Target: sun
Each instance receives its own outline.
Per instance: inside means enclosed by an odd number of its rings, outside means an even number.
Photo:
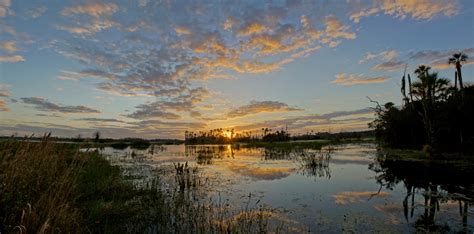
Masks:
[[[231,139],[232,137],[232,133],[230,132],[225,132],[224,135],[225,137]]]

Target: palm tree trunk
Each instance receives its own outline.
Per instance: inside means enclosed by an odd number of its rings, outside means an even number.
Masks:
[[[458,63],[457,62],[456,67],[458,75],[459,83],[461,91],[462,89],[463,91],[463,85],[462,76],[461,69],[461,65],[462,64]]]
[[[458,74],[456,70],[455,72],[455,89],[457,90],[458,76]]]

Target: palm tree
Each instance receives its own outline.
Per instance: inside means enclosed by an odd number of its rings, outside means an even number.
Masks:
[[[447,98],[447,93],[449,86],[450,81],[447,79],[438,77],[438,73],[425,73],[425,75],[420,75],[417,77],[421,80],[413,82],[412,87],[412,91],[414,96],[423,101],[424,100],[428,101],[432,103],[439,101],[443,99]]]
[[[456,69],[457,75],[459,81],[460,88],[462,91],[463,87],[462,75],[461,71],[462,63],[463,63],[467,60],[468,56],[462,52],[458,53],[456,53],[452,55],[453,56],[449,58],[448,63],[450,64],[454,64]]]
[[[422,75],[426,75],[429,71],[431,68],[431,67],[424,65],[419,65],[417,69],[413,72],[419,76]]]
[[[433,121],[434,121],[435,104],[436,102],[447,98],[449,87],[449,80],[444,78],[438,78],[438,72],[429,73],[430,67],[422,65],[415,70],[415,72],[418,76],[419,81],[413,82],[412,87],[412,91],[414,96],[418,98],[421,102],[423,107],[423,120],[425,125],[427,137],[429,140],[431,146],[433,146],[435,140],[434,136],[435,132]]]

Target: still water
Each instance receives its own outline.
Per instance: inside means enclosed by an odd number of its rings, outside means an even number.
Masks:
[[[472,233],[474,229],[474,186],[472,165],[463,163],[438,163],[423,161],[396,161],[387,159],[385,154],[372,144],[350,144],[348,145],[326,147],[321,150],[303,149],[274,149],[234,147],[230,145],[186,145],[152,146],[145,150],[102,148],[101,152],[114,164],[122,167],[127,177],[139,184],[145,183],[157,175],[171,183],[175,170],[175,165],[185,163],[198,169],[206,198],[219,202],[227,202],[237,209],[264,205],[275,211],[274,218],[288,226],[294,232],[394,232],[465,232]]]

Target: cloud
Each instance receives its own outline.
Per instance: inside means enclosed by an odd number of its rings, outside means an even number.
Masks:
[[[93,17],[108,16],[109,16],[116,12],[119,8],[116,4],[112,3],[88,3],[88,4],[69,7],[64,8],[61,12],[61,15],[65,16],[69,16],[73,15],[82,14],[88,15]]]
[[[320,117],[324,119],[331,119],[340,117],[344,117],[354,115],[365,114],[369,114],[373,113],[373,110],[370,108],[365,108],[361,109],[348,111],[338,111],[320,115],[319,117]]]
[[[0,54],[0,63],[8,62],[13,63],[25,61],[24,57],[20,55],[2,56]]]
[[[177,27],[175,28],[175,32],[179,35],[189,35],[193,33],[187,28],[182,26]]]
[[[17,51],[16,43],[13,41],[5,41],[1,43],[0,44],[0,48],[5,51],[9,53],[13,53]]]
[[[361,203],[366,202],[372,197],[388,197],[389,193],[385,192],[369,191],[342,191],[344,192],[339,192],[332,195],[335,200],[335,203],[341,205],[345,205],[349,203]]]
[[[11,86],[9,85],[4,84],[0,83],[0,97],[10,97],[11,95],[11,94],[10,90],[9,90]]]
[[[81,121],[93,122],[97,122],[112,123],[125,123],[125,121],[120,120],[113,118],[78,118],[80,119],[75,119]]]
[[[379,53],[375,54],[370,52],[367,52],[364,57],[360,60],[359,59],[359,64],[363,64],[364,63],[372,60],[379,59],[385,61],[391,61],[397,58],[398,57],[398,53],[394,50],[390,50],[386,51],[383,51]]]
[[[137,130],[164,130],[168,129],[175,130],[182,136],[182,135],[186,129],[193,129],[193,130],[206,128],[207,124],[200,122],[181,122],[173,121],[151,120],[144,120],[139,122],[129,123],[130,124],[135,125]]]
[[[58,29],[64,30],[74,34],[93,34],[101,31],[107,29],[111,28],[118,25],[116,22],[110,20],[104,19],[94,19],[87,23],[82,24],[75,26],[58,26]]]
[[[440,59],[445,58],[446,61],[448,61],[448,58],[452,56],[455,53],[463,52],[469,55],[473,54],[474,56],[474,48],[463,48],[465,49],[460,49],[440,50],[424,50],[420,51],[412,52],[408,55],[410,59],[421,60],[436,60]]]
[[[10,110],[7,106],[5,101],[4,100],[0,100],[0,111],[5,112],[11,111]]]
[[[48,8],[44,6],[39,6],[41,7],[34,8],[26,11],[25,13],[26,17],[28,17],[34,19],[41,17],[47,10]]]
[[[358,74],[352,74],[340,73],[336,75],[336,79],[331,82],[332,83],[345,86],[362,85],[366,84],[370,84],[383,83],[389,80],[390,78],[386,76],[372,77],[366,77],[362,74],[356,75]]]
[[[439,69],[441,70],[454,68],[454,66],[453,64],[449,64],[446,60],[441,59],[441,60],[434,61],[428,65],[435,69]],[[473,59],[469,59],[461,64],[464,66],[473,65],[474,65],[474,61]]]
[[[138,0],[138,3],[139,7],[143,7],[147,6],[147,5],[149,2],[149,0]]]
[[[150,109],[147,105],[141,105],[136,107],[140,109],[130,114],[124,116],[131,118],[138,119],[163,118],[161,119],[170,119],[172,120],[181,118],[181,116],[173,113],[154,109]]]
[[[435,69],[448,69],[454,67],[450,63],[449,65],[448,60],[453,54],[461,52],[465,53],[469,57],[467,61],[462,64],[465,65],[470,65],[474,64],[472,57],[474,57],[474,48],[464,48],[444,50],[430,50],[414,51],[409,53],[408,56],[410,59],[423,61],[430,66]]]
[[[378,53],[374,53],[368,52],[364,55],[364,57],[359,60],[359,64],[362,64],[371,61],[375,60],[378,61],[382,61],[382,62],[375,65],[371,68],[372,70],[377,71],[394,71],[405,68],[405,62],[399,61],[397,59],[399,55],[395,50],[386,50],[388,51],[383,51]]]
[[[326,27],[325,32],[329,38],[334,38],[334,39],[338,38],[349,39],[354,39],[356,38],[356,34],[352,32],[348,32],[349,26],[342,24],[336,16],[330,15],[332,16],[327,16],[324,21]]]
[[[211,6],[192,3],[179,14],[152,15],[153,12],[181,7],[179,3],[171,2],[167,5],[151,4],[146,5],[154,11],[139,11],[140,17],[136,19],[121,20],[118,7],[101,4],[88,4],[64,8],[61,14],[70,16],[65,19],[76,19],[70,24],[57,27],[77,35],[73,40],[59,41],[53,46],[57,51],[66,57],[79,61],[89,70],[101,74],[93,77],[105,80],[96,84],[99,90],[123,96],[154,96],[159,100],[166,99],[170,92],[182,92],[199,87],[208,79],[226,79],[234,77],[235,73],[250,74],[260,74],[274,72],[297,59],[310,55],[324,46],[334,47],[346,40],[355,38],[355,34],[334,15],[321,18],[308,16],[313,14],[309,9],[287,8],[285,4],[273,3],[267,6],[243,3],[215,4]],[[85,77],[84,72],[74,71],[78,74],[62,74],[57,78],[77,80]],[[99,36],[98,32],[113,28],[117,38]],[[212,18],[215,11],[224,13],[221,19]],[[127,14],[132,14],[135,9],[126,9]],[[300,18],[300,22],[291,21],[294,17]],[[79,17],[85,15],[90,18]]]
[[[11,0],[0,0],[0,19],[1,17],[5,17],[9,14],[12,14],[12,11],[9,9],[11,5]]]
[[[265,32],[269,30],[265,25],[255,22],[250,22],[245,25],[244,25],[238,30],[237,31],[237,35],[240,36],[248,36]]]
[[[138,119],[150,119],[154,118],[169,119],[179,119],[182,117],[178,114],[171,112],[192,112],[196,104],[201,102],[205,98],[210,97],[210,92],[203,88],[187,89],[185,90],[178,89],[176,90],[162,90],[156,95],[162,96],[166,96],[166,99],[159,100],[149,103],[143,104],[136,106],[136,111],[132,113],[124,116],[131,118]]]
[[[437,15],[442,14],[446,16],[452,16],[458,14],[458,7],[456,1],[434,0],[421,0],[417,1],[395,0],[375,0],[371,6],[360,8],[354,11],[350,15],[350,19],[357,23],[359,22],[361,18],[375,15],[381,13],[403,19],[407,17],[410,17],[417,20],[430,20]]]
[[[241,117],[254,114],[265,112],[284,112],[295,111],[299,111],[303,110],[295,107],[291,107],[284,103],[276,101],[251,101],[250,104],[239,107],[234,109],[230,111],[226,114],[226,117],[231,118]]]
[[[360,109],[349,111],[338,111],[320,115],[314,114],[290,117],[286,117],[279,119],[268,120],[260,122],[256,122],[246,125],[234,126],[235,130],[240,131],[260,131],[261,128],[268,128],[277,129],[288,128],[292,134],[297,133],[305,133],[309,130],[322,131],[328,131],[330,128],[333,131],[348,131],[367,130],[367,124],[373,120],[373,117],[369,118],[360,116],[373,116],[373,110],[369,108]]]
[[[74,113],[78,114],[99,113],[100,113],[100,111],[89,107],[80,105],[78,106],[67,106],[59,104],[52,103],[45,99],[40,97],[29,97],[27,98],[22,98],[20,99],[24,102],[23,103],[32,105],[37,109],[41,111],[47,111],[65,113],[69,114]]]
[[[375,71],[396,71],[404,68],[406,64],[405,62],[399,61],[388,61],[378,64],[374,65],[371,69]]]
[[[118,27],[120,25],[111,19],[110,18],[113,14],[119,10],[119,8],[116,4],[112,3],[86,3],[88,4],[74,6],[65,8],[61,11],[61,15],[67,17],[76,19],[73,25],[61,25],[57,26],[58,29],[67,31],[73,34],[82,34],[91,35],[104,30],[114,27]],[[86,15],[91,17],[86,18],[78,17],[82,15]]]

